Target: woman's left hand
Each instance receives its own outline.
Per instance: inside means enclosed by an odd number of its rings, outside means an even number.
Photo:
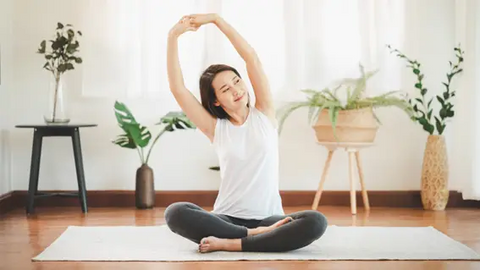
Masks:
[[[199,27],[205,24],[212,23],[214,23],[218,17],[218,15],[214,13],[208,13],[206,14],[192,14],[187,16],[191,19],[191,23],[197,27]]]

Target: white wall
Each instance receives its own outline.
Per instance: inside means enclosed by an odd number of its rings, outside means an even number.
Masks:
[[[0,195],[7,193],[12,190],[12,187],[10,171],[10,160],[9,133],[8,129],[9,125],[9,117],[10,111],[9,94],[13,89],[12,75],[13,69],[12,47],[13,41],[12,23],[13,15],[13,0],[2,0],[0,3],[0,54],[1,59],[0,62],[1,77],[0,88]]]
[[[12,123],[10,127],[12,148],[12,173],[14,190],[28,190],[28,182],[32,136],[32,130],[20,130],[12,128],[13,124],[41,122],[48,83],[48,73],[41,69],[43,61],[35,52],[40,41],[52,33],[57,21],[75,24],[79,21],[73,1],[36,1],[16,0],[15,4],[14,91],[10,98]],[[135,171],[139,164],[137,153],[111,144],[110,140],[121,132],[116,124],[112,108],[115,99],[87,98],[81,95],[81,70],[69,74],[69,89],[71,93],[72,118],[76,122],[93,122],[100,125],[96,128],[89,128],[81,131],[87,189],[92,190],[134,190]],[[379,114],[384,124],[379,131],[376,146],[361,153],[368,190],[418,190],[420,186],[420,177],[424,147],[427,135],[420,126],[409,121],[403,113],[396,110],[384,110]],[[208,166],[217,165],[216,156],[207,139],[197,130],[164,135],[160,140],[151,159],[151,165],[155,172],[157,190],[216,190],[219,185],[218,173],[208,170]],[[439,1],[408,1],[407,38],[418,40],[414,48],[407,48],[407,53],[422,62],[426,81],[431,91],[441,91],[449,60],[453,60],[455,1],[443,0]],[[281,170],[280,186],[282,190],[316,190],[327,152],[315,144],[313,131],[307,124],[306,110],[294,113],[287,121],[280,140]],[[44,141],[39,189],[77,189],[71,142],[64,138],[49,138]],[[153,123],[170,109],[163,99],[136,100],[125,100],[141,122]],[[346,152],[340,151],[334,155],[328,181],[324,187],[329,190],[349,190]],[[412,90],[413,78],[409,70],[405,69],[405,87]],[[452,189],[457,188],[453,178],[449,184]]]

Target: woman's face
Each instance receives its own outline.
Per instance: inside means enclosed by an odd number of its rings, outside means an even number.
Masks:
[[[221,106],[227,111],[235,111],[241,108],[246,106],[248,102],[248,92],[245,84],[243,80],[232,71],[229,70],[218,73],[215,77],[212,83],[217,99],[216,106]]]

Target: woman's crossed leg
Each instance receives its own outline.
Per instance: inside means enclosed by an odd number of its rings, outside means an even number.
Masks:
[[[244,220],[208,212],[195,204],[187,202],[177,202],[166,208],[165,217],[168,226],[173,232],[199,244],[199,252],[207,252],[219,250],[230,251],[273,252],[277,252],[293,250],[305,247],[321,237],[324,233],[327,227],[327,221],[324,215],[316,211],[310,210],[302,211],[283,216],[272,216],[262,220]]]

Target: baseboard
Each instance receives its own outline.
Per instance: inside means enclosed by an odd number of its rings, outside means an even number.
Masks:
[[[370,207],[391,207],[422,208],[420,191],[368,191]],[[179,201],[186,201],[194,203],[200,206],[213,206],[215,200],[218,192],[214,190],[209,191],[156,191],[156,207],[165,207],[172,203]],[[135,207],[135,191],[114,191],[88,191],[87,198],[89,207]],[[315,195],[315,191],[280,191],[284,207],[295,206],[305,206],[310,209]],[[18,207],[24,207],[27,200],[27,191],[14,191],[0,197],[0,213],[4,213]],[[350,196],[349,191],[323,191],[319,206],[329,205],[330,206],[350,206]],[[46,197],[35,200],[35,206],[43,207],[74,206],[80,207],[79,199],[72,197]],[[473,207],[480,208],[480,201],[463,200],[460,192],[451,191],[447,208],[468,208]],[[361,193],[357,191],[357,206],[362,208],[363,204]],[[44,192],[66,192],[64,191],[41,191]]]
[[[19,206],[19,203],[17,203],[17,199],[18,197],[14,194],[16,193],[12,191],[0,196],[0,216],[14,209]]]

